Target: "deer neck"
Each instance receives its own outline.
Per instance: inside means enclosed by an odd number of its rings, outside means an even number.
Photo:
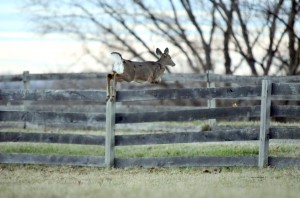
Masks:
[[[162,57],[156,62],[160,64],[161,69],[164,69],[165,67],[165,63],[163,58]]]

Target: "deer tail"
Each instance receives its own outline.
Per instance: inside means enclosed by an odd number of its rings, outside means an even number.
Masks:
[[[123,61],[121,54],[117,52],[113,52],[112,51],[111,56],[114,62],[113,65],[112,70],[117,73],[120,74],[122,74],[124,72],[124,68]]]

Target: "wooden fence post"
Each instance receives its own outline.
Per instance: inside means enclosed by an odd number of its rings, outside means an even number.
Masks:
[[[105,165],[107,168],[111,168],[114,167],[114,159],[115,153],[114,155],[115,137],[115,115],[116,101],[115,103],[116,97],[114,101],[108,100],[106,103],[106,128],[105,147]],[[110,87],[110,90],[112,94],[113,88],[114,87]]]
[[[268,166],[268,162],[269,144],[270,119],[271,103],[271,94],[272,84],[271,80],[262,80],[261,104],[260,124],[260,128],[259,149],[259,153],[258,166],[261,168]]]
[[[210,74],[213,73],[210,69],[208,72],[207,70],[207,88],[215,88],[215,82],[210,81]],[[216,108],[216,100],[214,99],[209,99],[208,98],[207,103],[209,109],[212,108]],[[209,127],[211,128],[216,125],[216,119],[209,119],[208,122]]]
[[[24,70],[22,79],[23,81],[23,88],[27,90],[28,88],[29,90],[29,80],[30,82],[29,77],[29,71],[25,71]]]
[[[23,82],[23,86],[24,90],[28,90],[30,87],[29,71],[24,71],[23,74],[22,78]],[[28,107],[31,103],[30,101],[23,101],[23,110],[26,111],[27,111]],[[25,119],[24,122],[23,128],[25,129],[27,128],[27,124]]]

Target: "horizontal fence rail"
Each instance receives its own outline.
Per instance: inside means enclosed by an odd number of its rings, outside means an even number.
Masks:
[[[272,86],[272,95],[300,95],[300,83],[286,84],[288,83],[273,83]]]
[[[23,154],[8,154],[0,153],[0,163],[7,164],[34,164],[39,165],[43,164],[50,165],[62,165],[83,166],[89,166],[104,167],[104,158],[102,157],[90,156],[76,156],[54,155],[45,155]]]
[[[150,100],[180,99],[196,99],[227,98],[232,98],[255,97],[260,96],[260,87],[236,87],[234,88],[204,88],[184,89],[152,90],[118,91],[117,96],[117,102],[129,101]],[[106,97],[106,91],[94,90],[85,91],[77,90],[21,90],[0,90],[0,100],[23,100],[46,101],[62,101],[69,100],[92,101],[105,101]]]
[[[253,106],[251,107],[222,107],[211,109],[180,110],[170,111],[143,112],[131,113],[116,113],[115,120],[115,124],[128,123],[156,122],[175,121],[184,121],[205,120],[214,118],[219,119],[233,118],[244,117],[260,117],[260,106]],[[24,121],[32,123],[44,123],[50,120],[53,123],[94,123],[105,122],[106,118],[105,113],[67,113],[45,112],[12,111],[0,111],[0,121]],[[273,106],[271,109],[271,117],[285,117],[296,118],[300,117],[300,106]]]
[[[244,156],[234,157],[230,156],[226,157],[205,156],[201,157],[196,156],[194,157],[176,157],[162,158],[164,157],[158,158],[159,157],[153,158],[131,158],[125,159],[115,158],[115,166],[119,168],[124,168],[129,166],[150,168],[153,167],[207,167],[211,166],[215,167],[224,166],[247,166],[251,167],[257,165],[257,157],[253,156]]]
[[[209,81],[218,82],[232,83],[241,84],[253,84],[260,85],[262,80],[270,80],[275,83],[280,82],[300,82],[299,76],[248,76],[226,75],[217,74],[210,72],[206,73],[199,74],[189,73],[180,73],[164,74],[162,81],[169,82],[173,82],[177,81],[184,82],[205,82]],[[12,82],[36,80],[79,80],[94,79],[105,80],[107,73],[60,73],[38,74],[29,74],[29,72],[24,72],[23,74],[15,75],[0,75],[0,82]]]
[[[27,80],[75,80],[94,79],[104,79],[106,78],[106,74],[104,73],[59,73],[39,74],[31,74],[24,72],[24,74],[16,75],[1,75],[0,78],[0,82],[6,82],[23,81],[25,77],[26,79]]]
[[[50,120],[54,123],[81,123],[104,122],[105,120],[105,114],[93,113],[67,113],[45,112],[38,112],[18,111],[0,111],[0,121],[25,121],[35,123],[41,123],[46,122]]]
[[[131,101],[148,100],[155,100],[178,99],[210,99],[214,98],[216,99],[255,98],[260,97],[261,93],[261,86],[245,86],[243,87],[232,87],[228,88],[224,87],[216,88],[199,88],[171,89],[141,90],[133,90],[135,91],[126,90],[118,91],[117,96],[117,102]],[[100,90],[31,90],[0,90],[0,100],[18,100],[49,101],[63,101],[67,100],[78,101],[105,101],[106,97],[106,91]],[[300,83],[294,84],[281,84],[283,83],[275,84],[274,82],[272,89],[273,95],[300,95]]]
[[[260,110],[260,106],[256,106],[252,107],[243,107],[229,108],[227,107],[223,108],[207,109],[185,110],[172,111],[160,112],[151,112],[129,113],[116,113],[116,123],[131,123],[148,122],[171,121],[183,121],[204,120],[214,118],[223,119],[221,118],[240,117],[259,117]]]
[[[183,89],[179,89],[157,90],[145,90],[123,91],[119,91],[117,94],[117,102],[128,101],[151,100],[179,99],[210,99],[214,98],[221,99],[237,98],[250,97],[255,97],[260,96],[261,88],[259,87],[234,87],[230,88],[203,88]]]
[[[224,157],[218,156],[197,156],[193,157],[171,157],[165,158],[161,157],[143,158],[115,158],[114,166],[117,168],[136,167],[150,168],[155,167],[225,167],[234,167],[238,166],[249,167],[253,167],[257,166],[258,160],[256,156],[228,156]],[[82,166],[101,167],[105,167],[105,161],[103,157],[90,156],[76,156],[54,155],[45,155],[23,154],[6,154],[0,153],[0,163],[7,164],[23,164],[46,165],[59,165]],[[292,157],[269,157],[269,165],[273,167],[283,168],[293,166],[300,166],[300,159]]]
[[[43,143],[49,143],[70,144],[75,144],[96,145],[104,145],[105,141],[105,137],[104,136],[92,135],[62,134],[48,133],[32,133],[10,132],[1,132],[0,135],[0,142],[22,142]]]
[[[167,144],[186,143],[207,142],[242,141],[254,141],[259,140],[259,130],[256,126],[251,128],[230,130],[214,131],[186,132],[151,134],[125,135],[115,135],[115,146],[145,145]],[[44,143],[73,144],[97,145],[101,146],[105,146],[105,136],[95,135],[62,134],[54,133],[32,133],[10,132],[0,132],[0,142],[21,142]],[[270,139],[300,139],[300,127],[270,127]]]
[[[116,123],[133,123],[148,122],[171,121],[183,121],[204,120],[214,118],[221,119],[237,117],[260,117],[260,106],[254,106],[250,107],[228,107],[209,109],[184,110],[171,111],[159,112],[151,112],[129,113],[116,113]],[[293,117],[295,118],[300,117],[300,106],[273,106],[271,110],[271,117]]]
[[[261,82],[264,80],[270,80],[274,83],[278,83],[285,82],[295,83],[300,82],[299,76],[248,76],[228,75],[222,75],[211,73],[209,73],[209,80],[215,82],[235,83],[238,84],[250,84],[261,85]]]
[[[23,100],[44,101],[97,101],[105,101],[106,97],[106,91],[97,90],[90,90],[86,91],[80,90],[81,91],[75,90],[14,90],[9,89],[5,90],[0,90],[0,100]]]
[[[274,117],[280,117],[295,118],[299,118],[300,116],[300,106],[281,106],[277,105],[279,106],[272,106],[271,109],[271,116]]]

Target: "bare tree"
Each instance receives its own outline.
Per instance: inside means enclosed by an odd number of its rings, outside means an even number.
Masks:
[[[299,15],[299,1],[288,1],[279,0],[268,4],[268,6],[263,10],[269,20],[269,35],[270,41],[265,58],[266,62],[264,69],[264,74],[268,74],[269,70],[273,67],[277,66],[277,72],[282,71],[288,75],[299,75],[300,64],[299,59],[300,48],[299,47],[299,38],[296,26]]]
[[[290,11],[288,15],[288,20],[286,29],[287,29],[289,41],[288,41],[289,61],[290,59],[288,66],[288,71],[287,73],[291,75],[296,74],[299,72],[300,54],[300,38],[297,36],[295,28],[295,24],[297,19],[297,13],[299,13],[299,8],[300,4],[299,1],[293,0],[292,1],[290,7]]]
[[[217,10],[217,11],[220,15],[225,23],[225,25],[221,24],[217,25],[217,26],[223,33],[223,47],[224,61],[225,73],[228,74],[232,74],[233,72],[232,63],[230,51],[229,45],[230,47],[230,42],[232,35],[233,16],[234,8],[234,1],[231,1],[229,5],[226,5],[222,0],[218,1],[215,1],[211,0],[211,1],[215,6]]]
[[[247,67],[252,75],[267,75],[281,72],[283,74],[299,74],[300,50],[300,42],[298,34],[299,1],[295,0],[288,1],[278,0],[264,0],[257,2],[246,0],[241,1],[237,0],[187,0],[149,1],[137,0],[125,1],[91,0],[82,1],[76,0],[71,1],[67,0],[27,0],[26,7],[33,15],[33,20],[41,32],[45,33],[60,32],[68,34],[81,40],[84,45],[85,52],[101,64],[106,65],[101,55],[88,47],[90,41],[97,42],[111,51],[119,51],[131,59],[135,58],[142,61],[156,57],[154,51],[158,43],[164,43],[175,52],[175,59],[184,70],[196,72],[204,72],[208,70],[220,70],[228,74],[232,74]]]
[[[226,70],[226,73],[230,73],[228,61],[230,56],[225,51],[232,51],[228,53],[232,56],[236,51],[240,56],[242,61],[239,63],[245,62],[250,69],[253,75],[262,75],[276,74],[279,72],[292,75],[298,73],[295,72],[295,68],[299,69],[299,62],[293,60],[297,59],[297,38],[296,30],[294,27],[299,9],[296,1],[270,0],[266,0],[262,1],[258,4],[251,1],[242,1],[232,0],[225,2],[221,0],[211,0],[217,7],[218,11],[228,28],[222,30],[224,33],[224,54]],[[230,37],[235,47],[234,49],[227,48],[226,42]],[[288,48],[287,45],[287,40],[289,40]],[[227,33],[231,30],[231,34]],[[289,54],[285,53],[289,50]],[[235,68],[239,68],[238,64]],[[223,28],[227,27],[224,24]]]

